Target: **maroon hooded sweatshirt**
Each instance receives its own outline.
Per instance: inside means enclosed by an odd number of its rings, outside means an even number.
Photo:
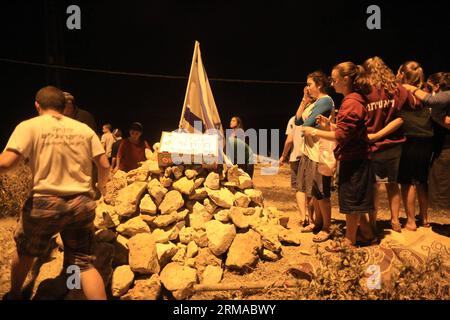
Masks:
[[[337,146],[334,151],[336,159],[341,160],[351,160],[368,159],[370,151],[367,133],[367,129],[365,125],[365,121],[367,114],[364,97],[359,94],[354,92],[345,96],[339,109],[337,116],[337,120],[335,133],[337,142]]]
[[[410,104],[408,93],[404,87],[399,85],[396,92],[392,97],[384,88],[380,89],[374,88],[370,94],[365,96],[367,104],[366,106],[367,112],[365,122],[368,134],[376,133],[382,129],[393,120],[401,117],[401,113],[400,110],[404,108],[405,104]],[[401,129],[399,129],[370,145],[371,152],[375,152],[385,150],[402,143],[406,140]]]

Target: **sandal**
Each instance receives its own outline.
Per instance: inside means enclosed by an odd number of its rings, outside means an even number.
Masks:
[[[318,234],[313,237],[313,242],[318,243],[324,242],[330,239],[331,235],[331,233],[326,231],[321,230]]]
[[[401,233],[401,226],[400,222],[392,222],[391,220],[391,226],[392,230],[396,232]]]

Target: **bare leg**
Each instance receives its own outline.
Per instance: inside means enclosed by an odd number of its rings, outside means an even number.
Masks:
[[[297,204],[299,209],[300,217],[300,226],[302,226],[307,214],[307,203],[306,194],[302,192],[296,192],[296,196]]]
[[[428,185],[426,184],[419,184],[421,185],[417,185],[417,191],[419,203],[420,212],[419,213],[422,226],[423,225],[428,223],[428,214],[427,216],[428,210]]]
[[[312,221],[310,222],[316,226],[320,226],[323,225],[323,220],[321,208],[318,200],[314,197],[313,196],[311,200],[314,210],[314,219],[310,220]]]
[[[308,206],[308,214],[307,218],[308,222],[313,223],[314,223],[315,219],[315,211],[319,209],[316,209],[317,205],[314,204],[314,199],[312,196],[311,198],[307,198]]]
[[[411,231],[415,231],[417,228],[415,221],[415,205],[416,191],[414,186],[412,185],[402,185],[402,189],[401,189],[403,201],[407,217],[407,222],[405,226],[405,228],[406,228]]]
[[[401,201],[401,194],[399,186],[397,183],[388,183],[387,185],[386,183],[386,188],[391,214],[391,221],[395,221],[398,222],[399,220],[399,216]]]
[[[373,231],[372,226],[366,216],[366,214],[361,214],[360,217],[360,221],[359,225],[362,235],[364,238],[365,239],[374,239],[376,235],[374,232],[374,229]]]
[[[93,268],[88,269],[88,270],[81,272],[81,282],[84,293],[87,299],[92,300],[106,300],[106,296],[104,284],[103,280],[97,269]]]
[[[353,245],[356,243],[356,239],[358,227],[360,219],[360,214],[346,214],[346,228],[345,239],[350,243]]]
[[[10,299],[21,299],[21,292],[23,284],[32,266],[34,261],[34,257],[26,256],[17,254],[19,253],[15,249],[13,256],[11,266],[11,280]]]
[[[379,185],[377,182],[374,187],[374,211],[370,212],[369,215],[369,221],[373,229],[373,230],[377,230],[377,224],[376,226],[378,208],[379,196]]]
[[[320,210],[320,214],[322,222],[322,230],[328,232],[330,232],[331,222],[331,203],[330,198],[326,198],[321,200],[317,200],[319,205]]]

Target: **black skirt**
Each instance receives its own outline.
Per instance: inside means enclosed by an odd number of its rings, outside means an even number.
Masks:
[[[428,175],[433,151],[434,143],[433,138],[407,137],[407,141],[403,145],[399,168],[398,182],[401,184],[426,184],[428,181]]]
[[[366,159],[362,159],[358,160],[348,160],[340,161],[339,166],[338,196],[339,202],[340,212],[344,214],[356,214],[367,213],[374,210],[374,191],[375,177],[371,165],[370,160]]]

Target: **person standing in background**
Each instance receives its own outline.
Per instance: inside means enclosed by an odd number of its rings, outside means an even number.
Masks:
[[[143,126],[138,122],[134,122],[130,127],[129,132],[130,136],[122,141],[119,148],[117,155],[117,161],[116,166],[113,172],[115,172],[118,170],[128,172],[134,169],[138,168],[140,162],[146,161],[145,153],[145,149],[150,149],[150,147],[146,141],[142,138],[143,132]]]
[[[401,185],[401,189],[403,202],[407,216],[406,230],[413,231],[417,229],[415,213],[415,200],[417,194],[419,205],[419,219],[423,221],[427,217],[428,205],[428,176],[433,150],[433,131],[430,110],[423,105],[417,98],[416,103],[412,108],[402,108],[401,115],[404,121],[402,129],[407,141],[403,144],[398,181]],[[424,88],[424,72],[420,64],[414,61],[409,61],[401,65],[397,74],[397,81],[402,84],[407,84],[420,88]]]
[[[435,132],[438,136],[438,144],[434,154],[429,176],[429,196],[430,206],[434,209],[444,209],[448,210],[450,207],[450,136],[450,105],[450,73],[440,72],[429,77],[427,81],[433,91],[433,95],[426,92],[414,86],[405,84],[403,86],[411,92],[427,106],[432,108],[431,117],[435,124]],[[420,224],[424,227],[430,227],[427,215],[419,217]]]
[[[119,129],[115,129],[113,132],[113,134],[115,141],[112,146],[111,155],[111,168],[115,168],[116,167],[117,159],[117,155],[120,145],[122,141],[122,131]]]
[[[112,133],[112,128],[111,124],[107,123],[102,126],[102,130],[103,134],[101,138],[101,142],[106,152],[107,157],[111,164],[111,158],[112,146],[115,141],[115,139]]]
[[[92,114],[85,110],[80,108],[76,105],[74,96],[68,92],[64,92],[65,102],[65,106],[63,114],[68,117],[86,124],[95,132],[97,133],[97,125],[95,120]]]

